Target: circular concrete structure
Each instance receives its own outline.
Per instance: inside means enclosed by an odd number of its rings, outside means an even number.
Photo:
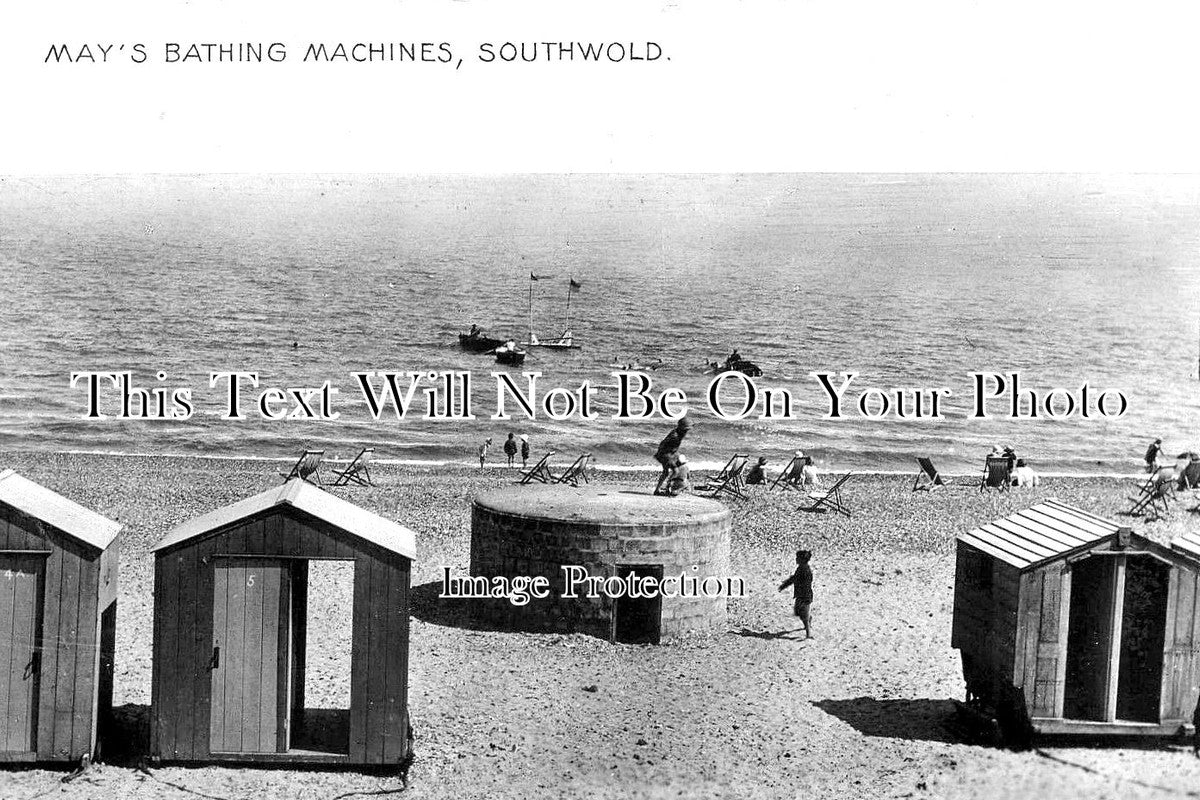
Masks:
[[[694,496],[660,497],[643,490],[542,485],[516,486],[480,495],[472,505],[471,575],[499,586],[519,578],[542,578],[548,586],[547,597],[532,597],[524,605],[503,597],[475,601],[476,616],[491,624],[518,630],[583,632],[618,641],[656,642],[686,633],[724,628],[727,596],[740,596],[741,580],[729,574],[730,511],[719,502]]]

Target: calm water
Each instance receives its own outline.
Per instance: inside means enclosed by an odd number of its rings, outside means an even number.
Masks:
[[[314,445],[345,456],[373,443],[384,458],[469,461],[482,438],[525,431],[540,450],[592,451],[603,464],[641,465],[670,424],[612,421],[612,389],[596,388],[597,420],[492,422],[494,362],[456,348],[456,333],[472,323],[516,337],[526,332],[531,270],[544,278],[534,285],[534,326],[545,337],[561,327],[569,275],[583,284],[572,300],[572,325],[583,350],[567,353],[533,351],[524,368],[543,372],[542,385],[612,384],[610,364],[662,359],[654,382],[688,391],[696,423],[689,449],[700,461],[722,461],[734,449],[768,455],[777,466],[797,447],[831,467],[909,470],[914,455],[931,455],[943,469],[974,468],[992,443],[1010,444],[1048,471],[1130,471],[1153,436],[1163,435],[1169,450],[1199,449],[1197,360],[1200,312],[1200,178],[1140,176],[783,176],[268,177],[9,178],[0,182],[0,323],[0,449],[285,456]],[[968,420],[969,372],[1020,370],[1027,388],[1091,387],[1125,391],[1130,410],[1120,419]],[[471,370],[476,421],[371,420],[350,373],[357,370]],[[257,371],[264,386],[312,386],[328,379],[339,388],[339,421],[223,421],[221,391],[208,388],[209,371]],[[942,420],[823,419],[825,396],[809,373],[813,370],[856,371],[863,386],[951,388]],[[188,421],[85,420],[85,390],[68,388],[70,372],[131,371],[138,386],[190,387],[197,410]],[[706,360],[722,358],[734,347],[765,370],[758,386],[792,390],[796,419],[730,421],[714,419],[704,402]]]

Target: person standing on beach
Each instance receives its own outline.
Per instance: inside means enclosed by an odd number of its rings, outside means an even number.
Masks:
[[[488,452],[489,452],[492,442],[492,438],[488,437],[485,441],[479,448],[478,453],[480,465],[480,470],[484,469]]]
[[[1151,473],[1155,473],[1158,469],[1158,461],[1162,451],[1162,438],[1156,438],[1149,446],[1144,454],[1145,468],[1146,472]]]
[[[779,585],[779,591],[783,591],[789,585],[793,587],[794,601],[794,614],[800,619],[804,626],[806,638],[812,638],[811,630],[810,609],[813,598],[813,576],[809,563],[811,559],[811,551],[805,550],[798,550],[796,554],[796,568],[793,574]]]
[[[527,468],[527,464],[530,454],[530,446],[528,436],[523,433],[520,437],[521,442],[520,451],[523,469]]]
[[[661,494],[668,479],[678,464],[678,451],[681,444],[691,426],[690,419],[686,415],[679,419],[676,425],[661,442],[653,458],[661,465],[662,470],[654,491],[655,496]]]
[[[504,452],[507,458],[507,465],[509,469],[513,467],[518,448],[514,434],[510,432],[503,446]]]

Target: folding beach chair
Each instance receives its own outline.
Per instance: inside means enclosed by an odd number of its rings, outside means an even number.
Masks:
[[[332,485],[336,487],[347,485],[351,483],[363,486],[374,486],[369,471],[369,466],[374,456],[375,449],[371,447],[364,447],[354,459],[342,470],[334,470],[337,476]]]
[[[794,456],[785,466],[783,470],[770,484],[770,490],[780,487],[800,491],[804,491],[802,479],[802,469],[806,460],[802,457]]]
[[[749,454],[735,453],[717,475],[713,476],[703,484],[695,487],[694,493],[705,495],[714,499],[722,494],[727,493],[739,499],[745,499],[744,489],[745,485],[743,475],[748,462]]]
[[[1011,487],[1011,460],[1006,456],[987,456],[983,473],[979,486],[980,491],[989,488],[995,488],[1001,491],[1009,491]]]
[[[914,493],[917,489],[931,490],[936,487],[947,485],[937,470],[932,463],[931,459],[926,457],[918,457],[917,460],[921,470],[916,477],[912,489]]]
[[[573,486],[578,486],[579,481],[589,482],[587,471],[592,457],[592,453],[585,453],[580,456],[561,474],[556,478],[552,479],[554,483],[562,484],[569,483]]]
[[[324,450],[305,450],[290,471],[278,473],[284,478],[285,482],[294,478],[298,478],[312,483],[311,477],[315,477],[315,483],[323,484],[319,472],[319,468],[324,455]]]
[[[1169,512],[1169,499],[1175,496],[1176,479],[1173,477],[1156,481],[1154,474],[1139,486],[1139,493],[1136,498],[1132,498],[1133,504],[1127,513],[1132,516],[1146,514],[1152,517],[1162,516]]]
[[[550,483],[556,480],[550,469],[548,461],[550,457],[554,455],[555,451],[548,451],[534,466],[528,470],[522,471],[522,476],[518,483],[522,485],[527,484],[535,480],[542,483]]]
[[[849,472],[842,476],[825,491],[812,491],[807,494],[812,503],[808,506],[802,507],[798,510],[810,512],[822,512],[828,509],[843,514],[849,518],[851,514],[841,495],[841,487],[849,479],[853,473]]]

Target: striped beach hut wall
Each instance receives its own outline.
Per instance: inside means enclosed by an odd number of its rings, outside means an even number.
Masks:
[[[1100,517],[1051,499],[958,536],[952,642],[961,654],[969,704],[991,711],[1002,721],[1016,719],[1036,733],[1173,734],[1189,729],[1200,691],[1200,619],[1197,598],[1197,575],[1200,570],[1200,541],[1194,551],[1163,546]]]
[[[117,534],[122,526],[8,469],[0,472],[0,709],[0,762],[81,761],[96,753],[100,724],[111,709],[117,592],[118,560]]]
[[[161,760],[337,763],[363,766],[404,763],[412,751],[407,707],[410,573],[416,545],[412,531],[298,479],[284,485],[191,520],[174,529],[153,548],[155,559],[151,756]],[[342,561],[353,565],[353,600],[348,619],[326,619],[326,626],[351,626],[350,675],[337,677],[350,681],[349,708],[333,717],[305,711],[306,650],[309,633],[308,590],[310,568],[323,561]]]

